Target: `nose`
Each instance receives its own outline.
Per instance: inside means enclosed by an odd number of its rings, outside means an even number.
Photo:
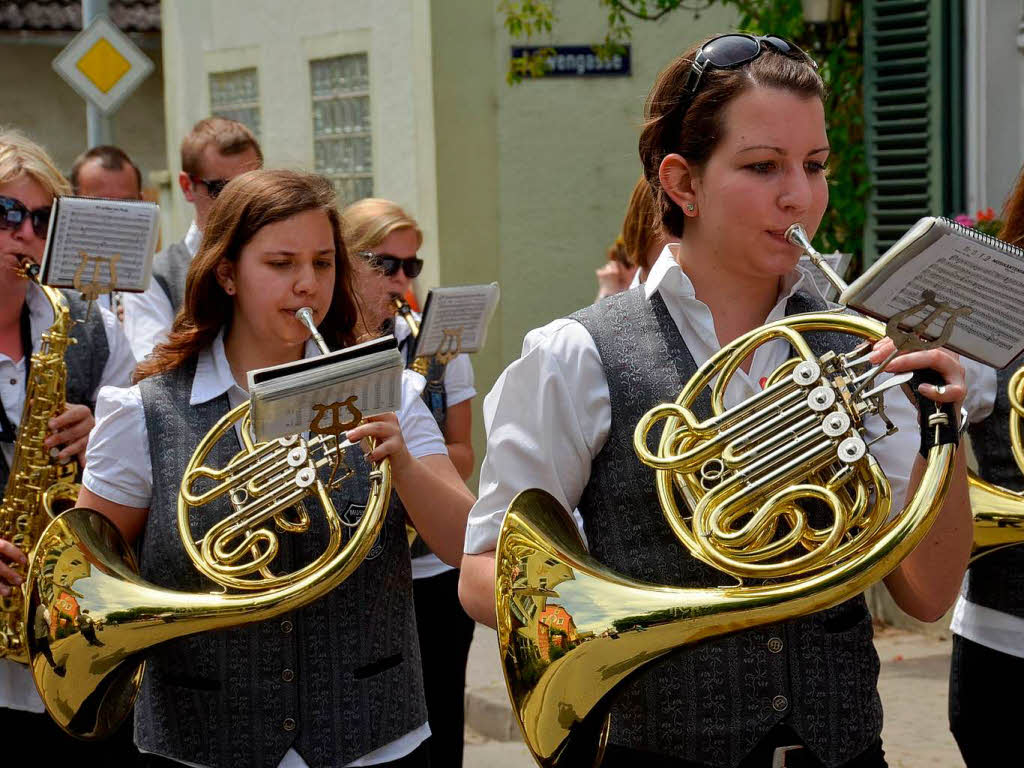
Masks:
[[[312,263],[305,263],[298,266],[293,287],[295,293],[301,295],[309,295],[315,292],[317,285],[316,272]]]
[[[26,216],[18,226],[14,229],[13,233],[16,238],[20,240],[29,240],[36,237],[32,224],[32,216]]]
[[[410,281],[401,268],[396,273],[389,278],[391,282],[391,288],[393,292],[404,296],[408,290],[410,285]]]
[[[795,215],[799,215],[805,212],[810,206],[813,196],[811,181],[802,167],[798,166],[787,172],[783,179],[778,201],[781,208]]]

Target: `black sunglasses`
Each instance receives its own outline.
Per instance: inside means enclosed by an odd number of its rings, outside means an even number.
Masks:
[[[739,67],[756,59],[770,47],[778,53],[800,60],[817,69],[817,63],[805,52],[797,46],[778,36],[756,36],[738,33],[731,33],[714,38],[703,45],[698,52],[691,67],[677,107],[680,121],[685,114],[698,90],[704,73],[710,67],[725,69]]]
[[[25,205],[16,199],[0,195],[0,229],[11,230],[17,230],[26,219],[30,219],[33,231],[38,238],[46,239],[51,210],[51,206],[41,207],[30,211]]]
[[[417,257],[403,259],[394,256],[377,254],[370,251],[362,251],[358,254],[365,258],[372,266],[388,277],[394,276],[401,269],[407,278],[414,279],[419,275],[425,262]]]
[[[226,179],[214,179],[208,180],[197,177],[199,176],[190,175],[190,178],[193,183],[201,183],[207,188],[207,192],[210,198],[215,200],[230,180]]]

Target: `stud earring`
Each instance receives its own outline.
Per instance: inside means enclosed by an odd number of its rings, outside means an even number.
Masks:
[[[235,294],[235,290],[233,286],[227,286],[225,287],[225,291],[229,296]]]
[[[693,203],[687,203],[686,206],[687,211],[692,212],[696,209]]]

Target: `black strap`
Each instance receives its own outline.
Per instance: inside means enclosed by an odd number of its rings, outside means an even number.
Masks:
[[[20,318],[20,332],[23,354],[25,362],[25,380],[26,392],[30,374],[32,351],[32,339],[30,315],[27,300],[23,305]],[[15,443],[17,433],[7,414],[2,402],[0,400],[0,442]]]

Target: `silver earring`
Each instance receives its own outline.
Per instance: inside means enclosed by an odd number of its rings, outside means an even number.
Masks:
[[[687,211],[692,212],[695,210],[695,206],[691,203],[687,203],[686,206]]]

